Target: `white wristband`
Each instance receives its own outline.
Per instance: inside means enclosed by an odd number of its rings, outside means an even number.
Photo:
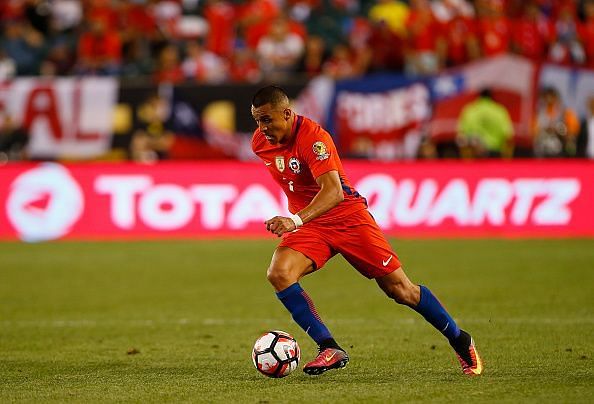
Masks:
[[[296,228],[298,228],[302,226],[303,225],[303,221],[302,220],[298,214],[291,214],[290,217],[294,223]]]

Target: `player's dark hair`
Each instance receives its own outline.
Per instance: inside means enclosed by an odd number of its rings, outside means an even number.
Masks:
[[[277,106],[281,104],[289,104],[289,99],[285,91],[281,88],[277,86],[271,85],[259,89],[253,97],[252,102],[252,106],[257,108],[262,106],[266,104],[271,104],[271,106]]]

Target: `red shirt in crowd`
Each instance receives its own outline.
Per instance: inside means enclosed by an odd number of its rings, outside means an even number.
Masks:
[[[508,18],[502,16],[495,18],[484,18],[479,21],[479,30],[480,34],[482,55],[488,57],[508,52],[511,33],[510,30],[510,22]]]
[[[445,23],[443,27],[443,31],[447,42],[447,60],[450,65],[458,65],[466,63],[470,61],[471,57],[468,53],[468,42],[477,39],[476,25],[473,19],[458,15]]]
[[[550,24],[544,20],[535,20],[524,17],[513,21],[512,26],[512,41],[514,46],[514,50],[520,54],[526,57],[537,61],[542,60],[546,57],[551,38],[552,28]]]
[[[441,30],[441,26],[437,21],[429,10],[411,10],[411,11],[406,22],[406,28],[409,34],[409,44],[414,51],[435,51],[437,47],[437,40],[442,35]]]
[[[235,9],[231,3],[225,0],[209,2],[204,9],[204,14],[209,26],[209,31],[206,40],[206,48],[212,52],[220,56],[227,57],[231,55],[233,51],[235,36],[236,13]]]
[[[81,35],[78,45],[78,51],[79,57],[83,60],[93,62],[99,62],[110,61],[119,62],[121,58],[121,42],[119,36],[116,32],[107,31],[100,35],[96,35],[90,32],[86,32]]]

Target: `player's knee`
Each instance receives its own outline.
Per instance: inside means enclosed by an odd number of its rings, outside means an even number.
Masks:
[[[286,265],[282,265],[276,264],[270,266],[267,271],[267,278],[274,288],[278,290],[282,290],[296,282],[292,274],[291,269]]]

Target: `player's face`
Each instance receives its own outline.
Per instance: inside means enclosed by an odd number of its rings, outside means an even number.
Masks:
[[[266,104],[259,107],[252,106],[251,112],[254,119],[258,125],[260,130],[264,135],[269,143],[273,144],[282,143],[290,135],[291,129],[291,110],[288,108],[276,107],[272,107],[271,104]]]

